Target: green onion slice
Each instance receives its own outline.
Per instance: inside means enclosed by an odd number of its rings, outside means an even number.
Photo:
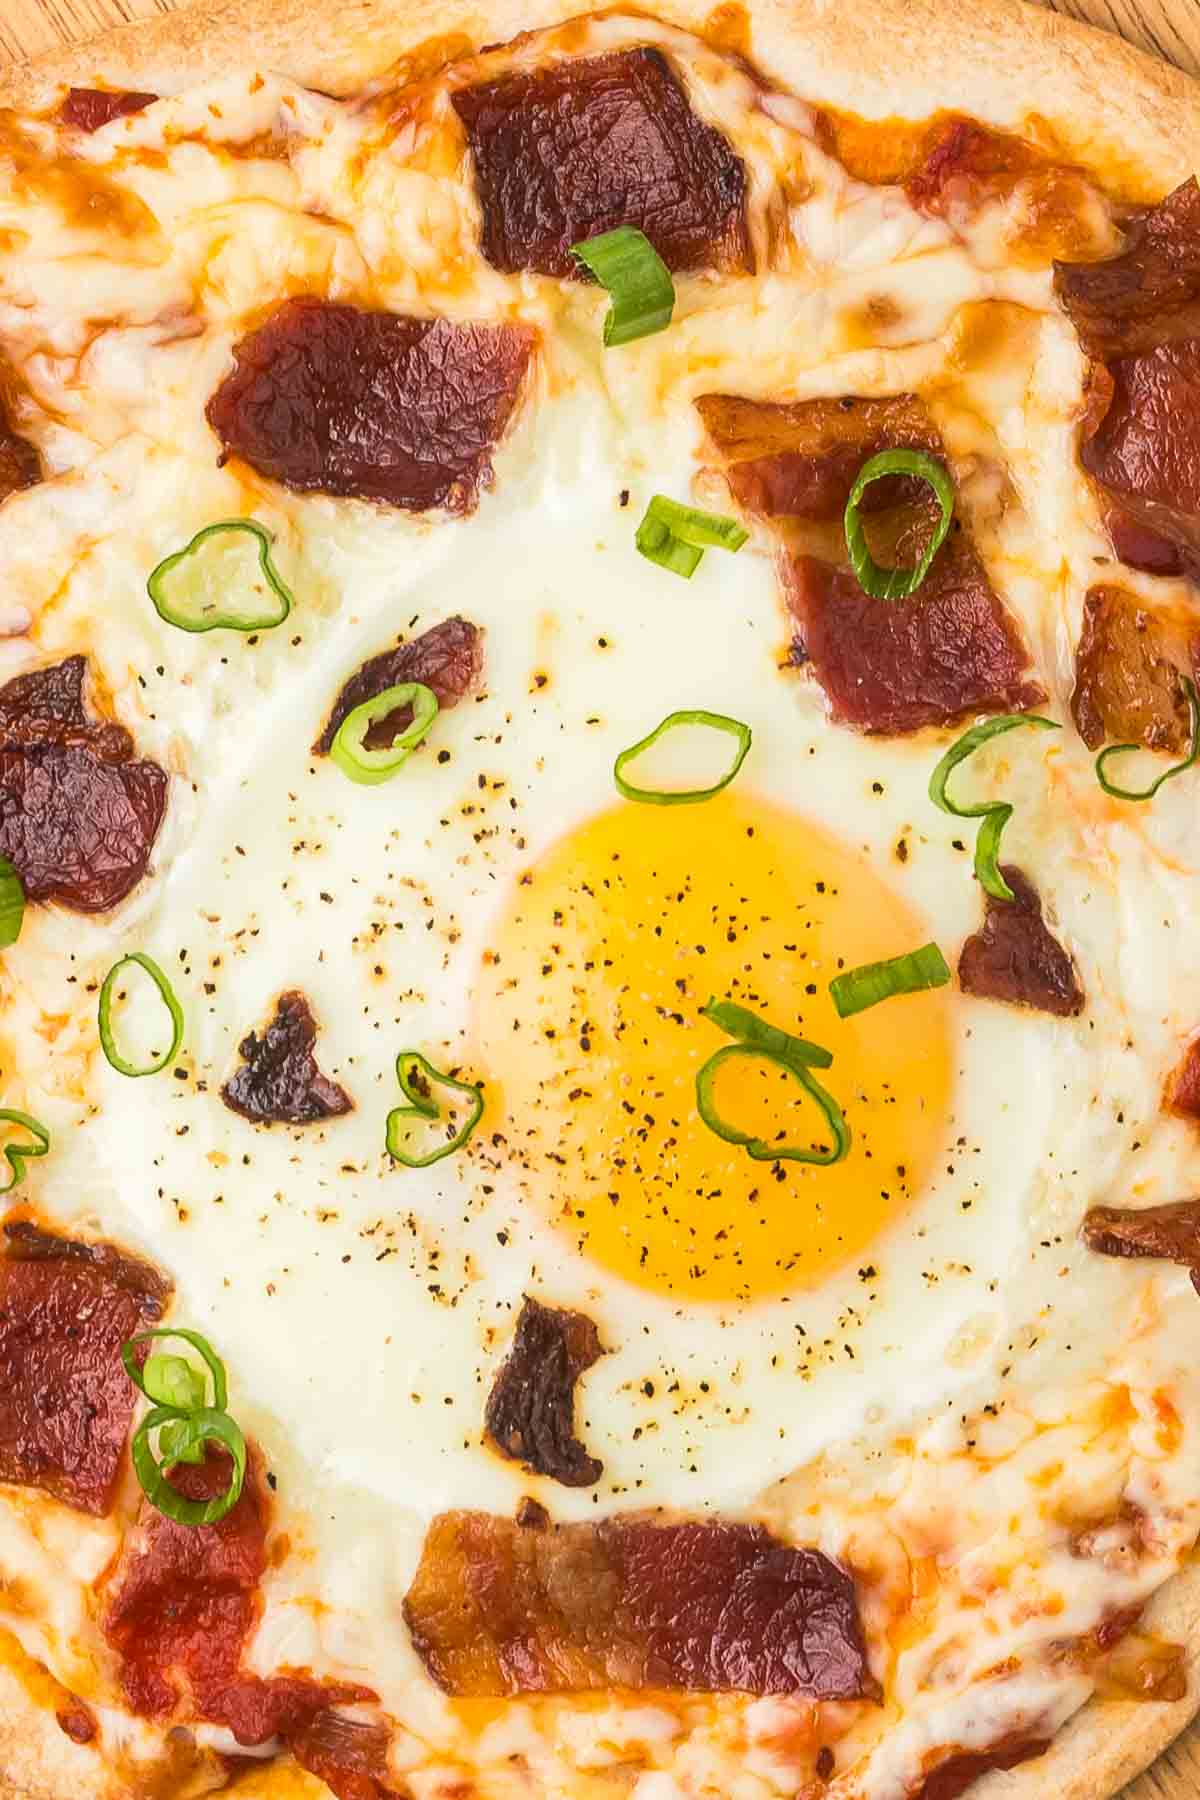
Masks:
[[[731,717],[701,709],[686,709],[669,713],[651,733],[619,753],[614,763],[613,776],[618,791],[627,799],[647,804],[662,805],[694,804],[710,799],[730,784],[738,773],[751,747],[752,733],[749,726]],[[640,787],[626,780],[623,772],[629,763],[652,747],[670,730],[690,726],[701,726],[725,733],[736,740],[737,747],[729,768],[715,784],[699,789],[662,790]]]
[[[807,1067],[825,1069],[832,1065],[832,1053],[804,1039],[793,1036],[770,1024],[748,1009],[733,1002],[710,1000],[700,1013],[728,1035],[748,1044],[762,1049],[781,1061]]]
[[[1060,729],[1056,722],[1037,714],[1001,714],[969,730],[953,743],[937,764],[931,776],[928,791],[930,800],[946,813],[959,818],[979,818],[984,821],[977,834],[974,862],[976,876],[985,892],[996,899],[1011,900],[1015,897],[1000,871],[998,860],[1000,839],[1013,810],[1011,803],[995,800],[963,805],[951,799],[947,790],[949,778],[956,767],[992,738],[1024,726],[1053,730]]]
[[[18,940],[22,927],[25,908],[25,896],[20,878],[11,862],[0,856],[0,948],[7,948]]]
[[[844,531],[850,561],[861,587],[872,597],[892,601],[910,596],[920,587],[951,526],[955,502],[954,486],[944,465],[926,452],[907,449],[889,449],[874,455],[861,467],[845,506]],[[915,566],[886,568],[875,562],[868,547],[858,508],[868,486],[889,475],[917,476],[931,487],[942,509],[934,534]]]
[[[3,1145],[2,1153],[9,1166],[10,1178],[0,1186],[0,1195],[9,1192],[21,1182],[25,1173],[25,1165],[28,1160],[44,1157],[50,1149],[50,1135],[47,1129],[29,1114],[15,1109],[0,1109],[0,1121],[18,1125],[30,1135],[30,1141]]]
[[[651,499],[635,535],[635,547],[647,559],[685,578],[690,578],[707,548],[722,548],[732,552],[738,551],[748,539],[748,532],[734,519],[687,506],[662,495],[655,495]]]
[[[399,1084],[408,1104],[391,1110],[386,1120],[386,1148],[393,1159],[408,1168],[426,1168],[463,1147],[472,1135],[484,1111],[484,1097],[480,1086],[460,1081],[438,1070],[420,1053],[406,1049],[398,1054],[396,1067]],[[441,1109],[433,1093],[436,1084],[470,1098],[470,1108],[464,1121],[452,1137],[423,1154],[417,1154],[408,1147],[413,1121],[432,1123],[441,1118]]]
[[[609,292],[611,303],[602,328],[604,346],[613,347],[662,331],[671,323],[676,293],[670,272],[644,233],[632,226],[622,226],[571,246],[570,252]]]
[[[847,1018],[894,996],[918,992],[946,985],[951,980],[951,972],[938,945],[932,941],[919,949],[890,959],[859,966],[836,977],[828,985],[839,1017]]]
[[[168,1326],[149,1330],[127,1341],[122,1347],[122,1359],[128,1377],[145,1396],[158,1405],[173,1405],[177,1410],[188,1411],[203,1409],[206,1398],[204,1379],[184,1358],[172,1356],[149,1356],[143,1369],[139,1365],[135,1352],[139,1346],[161,1338],[179,1338],[198,1351],[213,1380],[213,1410],[224,1411],[227,1405],[227,1380],[223,1362],[202,1334],[182,1327]],[[185,1407],[177,1400],[169,1400],[164,1385],[152,1386],[152,1378],[157,1384],[159,1376],[150,1377],[152,1366],[176,1363],[187,1369],[190,1377],[199,1387],[191,1390],[197,1395],[193,1405]],[[183,1391],[182,1379],[174,1374],[171,1378],[177,1391]]]
[[[360,784],[373,785],[387,781],[401,768],[416,747],[423,741],[439,712],[439,702],[433,690],[421,683],[411,682],[390,687],[352,710],[340,725],[330,748],[331,758],[349,778]],[[367,748],[365,740],[372,725],[404,707],[411,707],[413,715],[410,725],[388,745],[378,749]]]
[[[1109,759],[1140,748],[1139,744],[1129,743],[1111,745],[1102,750],[1095,760],[1095,772],[1102,789],[1111,797],[1132,801],[1147,801],[1154,797],[1165,782],[1181,774],[1200,761],[1200,707],[1195,686],[1190,678],[1181,675],[1180,680],[1189,704],[1191,729],[1191,746],[1186,758],[1163,771],[1147,788],[1136,790],[1123,788],[1110,781],[1105,772]]]
[[[183,1012],[167,975],[147,953],[135,952],[122,957],[108,972],[100,989],[98,1009],[98,1029],[101,1046],[110,1065],[123,1076],[137,1078],[161,1072],[177,1055],[183,1040],[185,1026]],[[139,1067],[126,1059],[117,1048],[112,1028],[111,1011],[114,988],[122,970],[129,964],[135,964],[150,976],[171,1020],[172,1034],[168,1048],[144,1066]]]
[[[219,521],[200,530],[184,548],[166,557],[152,570],[147,583],[148,593],[160,617],[169,624],[195,634],[222,628],[247,633],[270,630],[283,622],[292,610],[293,596],[276,569],[271,554],[271,537],[263,527],[248,518]],[[256,566],[248,566],[248,551],[256,552]]]
[[[736,1003],[710,1001],[701,1014],[738,1041],[721,1047],[703,1064],[696,1077],[696,1106],[704,1123],[721,1139],[744,1148],[753,1159],[763,1161],[791,1161],[828,1166],[843,1159],[849,1151],[852,1136],[838,1103],[811,1072],[813,1067],[827,1067],[833,1061],[830,1052],[783,1032]],[[829,1147],[816,1149],[774,1144],[743,1131],[721,1118],[715,1102],[715,1083],[721,1069],[736,1058],[750,1058],[770,1062],[784,1070],[813,1099],[824,1116],[833,1141]]]
[[[200,1408],[182,1415],[175,1407],[159,1405],[147,1412],[133,1436],[131,1451],[134,1468],[143,1491],[155,1508],[176,1522],[192,1528],[216,1523],[232,1509],[242,1493],[247,1465],[247,1446],[240,1428],[226,1412],[213,1408]],[[233,1459],[229,1485],[224,1492],[208,1500],[189,1500],[170,1483],[165,1472],[174,1462],[203,1460],[206,1444],[215,1443],[225,1448]],[[152,1437],[160,1429],[159,1456],[155,1454]]]

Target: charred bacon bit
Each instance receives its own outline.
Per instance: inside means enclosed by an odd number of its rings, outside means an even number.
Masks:
[[[58,1709],[55,1714],[56,1721],[63,1733],[76,1744],[83,1745],[93,1742],[98,1734],[99,1726],[94,1714],[86,1704],[72,1695],[68,1702]]]
[[[1102,362],[1151,351],[1163,344],[1200,338],[1200,186],[1192,176],[1156,205],[1134,213],[1126,225],[1126,246],[1120,254],[1097,262],[1058,262],[1054,272],[1055,292],[1088,355]]]
[[[953,1750],[924,1775],[916,1789],[910,1793],[907,1800],[957,1800],[982,1776],[993,1770],[1008,1770],[1044,1754],[1050,1745],[1051,1737],[1024,1739],[1013,1733],[998,1741],[996,1745],[984,1751]]]
[[[1137,596],[1122,588],[1105,586],[1090,590],[1085,601],[1081,634],[1076,653],[1076,683],[1070,704],[1080,736],[1093,751],[1107,741],[1139,743],[1149,749],[1183,753],[1190,740],[1190,713],[1180,681],[1181,674],[1200,675],[1200,624],[1161,610],[1148,610]]]
[[[354,1104],[343,1088],[320,1073],[314,1054],[317,1025],[304,994],[293,990],[279,995],[274,1016],[261,1036],[251,1031],[238,1047],[244,1063],[221,1088],[221,1098],[231,1110],[254,1122],[302,1124],[348,1113]]]
[[[267,1504],[253,1452],[240,1498],[218,1524],[187,1528],[167,1517],[144,1500],[107,1585],[109,1598],[101,1623],[105,1637],[120,1658],[120,1679],[131,1710],[150,1718],[166,1718],[182,1705],[186,1716],[224,1725],[243,1746],[302,1732],[315,1715],[332,1706],[377,1698],[371,1690],[344,1684],[326,1684],[301,1676],[260,1677],[243,1670],[242,1657],[261,1610],[260,1582],[266,1567]],[[188,1499],[211,1499],[229,1484],[229,1460],[224,1451],[210,1450],[202,1465],[175,1465],[171,1481]]]
[[[496,1450],[532,1471],[571,1487],[586,1487],[598,1481],[604,1469],[601,1461],[590,1455],[574,1434],[575,1383],[604,1353],[595,1324],[582,1313],[544,1306],[527,1295],[520,1314],[511,1351],[497,1373],[485,1410],[485,1428]]]
[[[434,1518],[403,1610],[415,1647],[432,1679],[451,1695],[479,1697],[626,1687],[710,1692],[789,1693],[824,1699],[876,1697],[879,1691],[868,1670],[853,1581],[846,1571],[817,1551],[788,1546],[760,1527],[717,1520],[669,1525],[631,1517],[529,1530],[499,1516],[458,1510]]]
[[[93,1244],[56,1237],[25,1221],[5,1226],[5,1254],[0,1260],[0,1481],[39,1488],[77,1510],[101,1516],[108,1511],[137,1395],[121,1364],[121,1344],[160,1317],[169,1286],[153,1269],[107,1244]]]
[[[1200,1122],[1200,1035],[1189,1043],[1180,1061],[1169,1077],[1164,1102],[1166,1109],[1174,1114]]]
[[[1172,543],[1185,566],[1193,571],[1200,562],[1200,428],[1192,423],[1200,416],[1200,340],[1169,342],[1143,354],[1120,358],[1109,366],[1114,391],[1109,409],[1093,435],[1080,443],[1080,463],[1109,494],[1116,495],[1126,519],[1156,540],[1154,561],[1164,562],[1163,540]]]
[[[870,598],[851,572],[810,556],[793,556],[783,565],[787,601],[797,627],[796,651],[800,661],[808,661],[829,700],[833,719],[870,733],[905,734],[929,725],[945,725],[977,712],[1023,711],[1044,701],[1044,690],[1028,674],[1028,658],[1015,625],[991,585],[981,563],[960,534],[951,533],[918,592],[901,604]]]
[[[513,412],[536,338],[528,328],[410,317],[304,297],[285,301],[262,327],[235,346],[236,366],[209,400],[205,415],[228,455],[237,455],[262,474],[292,489],[377,501],[415,512],[441,506],[454,513],[469,511],[492,478],[491,455]]]
[[[923,404],[912,394],[876,399],[849,396],[792,403],[773,403],[713,393],[695,401],[706,431],[721,459],[735,499],[746,512],[762,517],[795,516],[813,521],[840,518],[862,464],[883,449],[912,448],[943,456],[942,440]],[[878,481],[864,494],[863,509],[877,511],[919,498],[929,491],[924,483],[902,475]]]
[[[313,746],[314,754],[327,754],[344,719],[356,708],[391,687],[415,681],[432,689],[442,708],[453,707],[478,684],[482,669],[483,634],[478,627],[457,615],[439,623],[419,636],[366,661],[341,689],[323,731]],[[412,708],[403,708],[372,724],[364,739],[367,749],[387,748],[412,720]]]
[[[1014,896],[1010,902],[987,896],[983,928],[965,941],[960,955],[958,969],[960,988],[968,994],[1028,1006],[1063,1018],[1079,1015],[1086,1001],[1071,957],[1046,926],[1037,890],[1020,869],[1003,864],[1001,871]]]
[[[58,117],[61,123],[90,134],[117,118],[136,114],[155,102],[160,96],[147,92],[71,87],[59,108]]]
[[[288,1747],[296,1762],[318,1778],[341,1800],[401,1800],[401,1792],[393,1782],[387,1760],[390,1734],[384,1725],[351,1720],[329,1709],[318,1713],[298,1732],[288,1738]]]
[[[726,273],[751,266],[744,210],[747,183],[744,165],[723,136],[696,116],[681,85],[660,50],[644,46],[584,60],[566,60],[529,72],[514,73],[452,94],[453,104],[466,130],[475,168],[483,219],[482,250],[489,263],[503,271],[533,270],[551,276],[579,276],[569,246],[624,224],[640,228],[672,270],[712,268]]]
[[[1166,1260],[1189,1267],[1193,1284],[1200,1293],[1200,1200],[1184,1200],[1135,1209],[1111,1207],[1092,1207],[1084,1217],[1081,1234],[1089,1249],[1106,1256]]]
[[[0,851],[17,869],[28,901],[56,900],[77,911],[105,911],[125,897],[144,875],[166,806],[167,776],[154,762],[133,760],[133,742],[123,726],[90,717],[83,698],[86,658],[77,656],[18,677],[0,688]]]

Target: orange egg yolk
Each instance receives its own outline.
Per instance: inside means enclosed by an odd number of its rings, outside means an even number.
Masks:
[[[732,790],[705,804],[652,807],[622,801],[563,838],[519,880],[499,921],[479,977],[478,1044],[488,1083],[490,1124],[518,1173],[523,1192],[584,1257],[631,1283],[680,1300],[745,1302],[809,1286],[867,1247],[913,1203],[946,1140],[952,1057],[948,989],[894,998],[847,1020],[838,1019],[827,985],[842,970],[910,951],[929,939],[929,930],[861,857],[803,818]],[[696,1110],[695,1074],[729,1038],[699,1014],[710,997],[732,1000],[834,1054],[819,1080],[840,1103],[853,1137],[847,1157],[832,1166],[755,1160],[708,1129]],[[716,1093],[720,1117],[768,1141],[812,1147],[832,1142],[827,1124],[811,1097],[774,1064],[735,1057],[718,1074]]]

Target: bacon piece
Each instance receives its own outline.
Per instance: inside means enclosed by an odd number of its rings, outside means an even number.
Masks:
[[[1190,1199],[1142,1208],[1093,1207],[1084,1217],[1080,1233],[1089,1248],[1100,1255],[1145,1258],[1171,1261],[1189,1267],[1193,1284],[1200,1294],[1200,1199]]]
[[[974,995],[1024,1005],[1062,1017],[1077,1016],[1086,1002],[1071,957],[1046,926],[1037,890],[1021,870],[1006,864],[1001,871],[1015,898],[1011,902],[987,896],[984,926],[964,943],[957,968],[961,990]]]
[[[1103,254],[1112,241],[1109,213],[1099,189],[1087,172],[1012,134],[998,132],[963,117],[949,115],[936,122],[926,137],[923,160],[907,173],[904,186],[910,203],[919,211],[944,219],[954,228],[966,225],[989,203],[1015,203],[1006,233],[1011,250],[1044,264],[1054,258]]]
[[[1200,1122],[1200,1035],[1189,1043],[1180,1061],[1169,1077],[1164,1102],[1167,1110],[1179,1116],[1189,1118]]]
[[[124,1369],[119,1351],[126,1340],[160,1317],[169,1286],[153,1269],[109,1245],[55,1237],[24,1220],[4,1226],[5,1254],[0,1260],[0,1480],[43,1490],[80,1511],[102,1516],[108,1512],[137,1394]]]
[[[393,1783],[387,1757],[390,1734],[384,1725],[356,1721],[329,1710],[318,1713],[298,1732],[289,1737],[288,1746],[297,1763],[324,1782],[340,1800],[402,1800],[401,1790]]]
[[[432,1679],[454,1696],[491,1696],[625,1687],[802,1694],[818,1699],[876,1697],[879,1691],[868,1670],[852,1577],[819,1551],[785,1545],[761,1527],[718,1520],[671,1525],[629,1516],[545,1529],[478,1512],[458,1511],[438,1515],[428,1530],[419,1567],[403,1606],[415,1647]]]
[[[1131,217],[1123,252],[1102,262],[1056,264],[1055,290],[1087,353],[1106,366],[1109,391],[1108,407],[1089,406],[1081,431],[1080,462],[1107,494],[1117,499],[1114,548],[1133,548],[1136,566],[1173,573],[1167,545],[1175,548],[1177,566],[1200,576],[1200,426],[1195,423],[1200,405],[1200,187],[1192,177],[1158,204]]]
[[[328,754],[340,725],[352,710],[392,687],[415,681],[431,688],[443,708],[452,707],[477,685],[482,671],[483,634],[477,626],[455,615],[414,638],[365,662],[340,690],[324,729],[313,746],[314,754]],[[412,709],[406,706],[371,724],[364,741],[367,749],[386,748],[412,721]]]
[[[167,776],[154,762],[133,760],[133,743],[127,731],[115,722],[92,719],[83,703],[85,657],[78,656],[15,678],[0,689],[0,853],[10,859],[21,878],[27,901],[56,900],[80,912],[103,912],[123,899],[143,876],[166,808]]]
[[[510,420],[536,339],[529,328],[411,317],[303,297],[284,302],[263,326],[235,346],[235,367],[209,400],[205,415],[228,455],[238,455],[260,473],[295,490],[374,500],[414,512],[441,506],[457,514],[473,509],[479,489],[492,483],[491,453]]]
[[[296,1674],[262,1677],[244,1672],[241,1660],[261,1610],[260,1582],[266,1567],[267,1505],[252,1452],[242,1493],[232,1510],[216,1524],[191,1527],[174,1522],[144,1500],[109,1582],[102,1632],[121,1659],[120,1678],[129,1706],[140,1715],[161,1719],[177,1714],[225,1725],[244,1746],[303,1731],[314,1716],[331,1706],[377,1698],[371,1690],[347,1684],[324,1683]],[[187,1499],[211,1499],[227,1488],[231,1464],[226,1452],[210,1449],[204,1465],[176,1465],[169,1479]]]
[[[587,1487],[599,1480],[604,1467],[574,1435],[574,1391],[576,1382],[604,1353],[594,1322],[577,1311],[547,1307],[526,1295],[517,1323],[512,1349],[498,1371],[485,1410],[485,1428],[496,1450],[530,1470],[571,1487]]]
[[[1148,610],[1138,596],[1117,586],[1091,588],[1085,599],[1082,628],[1076,652],[1076,680],[1070,708],[1081,738],[1093,750],[1108,740],[1141,744],[1150,749],[1181,753],[1190,742],[1190,712],[1179,680],[1182,672],[1200,680],[1200,624],[1163,610]]]
[[[1027,675],[1027,656],[1015,626],[969,545],[953,531],[916,594],[902,603],[873,599],[864,592],[852,572],[803,554],[788,559],[783,566],[787,601],[798,628],[794,657],[810,663],[829,700],[833,719],[871,733],[903,734],[934,724],[945,725],[977,712],[1022,711],[1045,700],[1044,689]]]
[[[1088,355],[1102,362],[1155,350],[1162,344],[1200,338],[1200,185],[1192,176],[1154,206],[1135,212],[1127,222],[1125,247],[1120,254],[1097,262],[1058,262],[1054,271],[1054,290]]]
[[[917,1788],[909,1794],[908,1800],[958,1800],[973,1783],[991,1770],[1008,1770],[1045,1753],[1050,1744],[1050,1737],[1029,1739],[1012,1732],[985,1751],[953,1750],[925,1774]]]
[[[230,1109],[254,1122],[302,1124],[350,1112],[354,1104],[343,1088],[320,1073],[313,1051],[318,1027],[305,996],[294,989],[280,995],[273,1018],[260,1038],[253,1030],[238,1045],[243,1064],[221,1088],[221,1098]]]
[[[76,1744],[85,1745],[95,1740],[99,1731],[99,1725],[94,1714],[86,1704],[72,1695],[69,1700],[56,1711],[55,1719],[63,1733]]]
[[[71,87],[60,106],[58,116],[61,123],[90,134],[117,118],[136,114],[155,102],[160,96],[148,92]]]
[[[551,276],[579,276],[570,246],[623,224],[642,229],[670,269],[712,268],[726,272],[751,266],[744,210],[747,181],[743,163],[720,133],[698,119],[664,55],[656,48],[640,47],[583,60],[565,60],[458,91],[451,96],[471,146],[483,218],[482,250],[489,263],[506,273],[529,269]]]
[[[1112,506],[1105,511],[1105,522],[1116,558],[1128,566],[1143,572],[1167,576],[1179,575],[1183,572],[1184,558],[1178,546],[1118,507]]]
[[[876,399],[851,396],[783,404],[717,394],[698,397],[696,405],[708,435],[719,453],[735,499],[746,512],[765,517],[788,515],[817,521],[840,517],[862,464],[883,449],[909,448],[943,456],[942,439],[922,403],[912,394]],[[887,477],[868,488],[863,503],[865,510],[880,510],[925,496],[926,484],[908,477]]]

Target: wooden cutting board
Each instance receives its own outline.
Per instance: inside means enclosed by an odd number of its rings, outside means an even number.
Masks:
[[[92,36],[110,26],[165,14],[187,5],[190,0],[0,0],[0,62],[25,59]],[[1056,9],[1117,32],[1144,49],[1167,59],[1193,74],[1200,75],[1200,0],[1049,0]],[[1121,1800],[1200,1800],[1200,1721],[1139,1780],[1131,1785]]]

